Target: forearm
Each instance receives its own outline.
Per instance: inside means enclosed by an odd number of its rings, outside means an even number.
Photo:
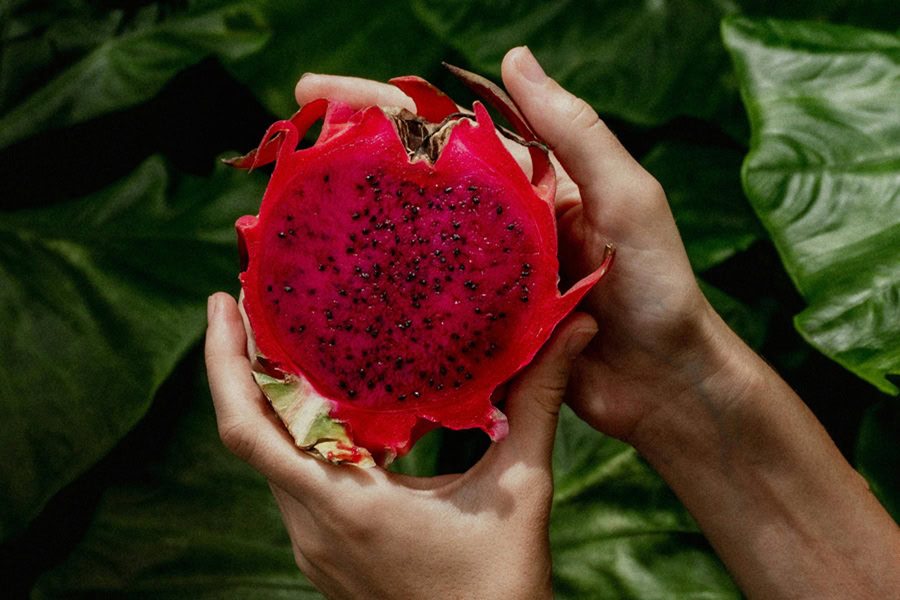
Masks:
[[[697,358],[716,367],[698,379],[693,386],[644,419],[630,441],[654,466],[687,506],[743,590],[751,598],[769,599],[786,598],[900,598],[900,530],[869,491],[865,482],[847,463],[815,417],[789,387],[715,316],[709,323],[709,354]],[[704,373],[704,365],[697,365],[696,373]]]

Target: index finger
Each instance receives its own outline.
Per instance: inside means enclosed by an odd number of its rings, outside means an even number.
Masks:
[[[356,109],[374,105],[381,106],[396,106],[415,112],[416,108],[414,102],[398,88],[392,85],[361,78],[307,73],[302,76],[295,87],[295,96],[299,105],[303,106],[311,101],[322,98],[338,99]]]

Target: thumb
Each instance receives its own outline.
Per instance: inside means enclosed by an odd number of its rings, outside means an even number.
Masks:
[[[539,137],[549,145],[565,170],[579,188],[586,209],[596,217],[601,197],[607,204],[632,196],[622,186],[630,182],[652,179],[622,145],[587,102],[573,95],[544,73],[540,65],[527,47],[518,47],[509,51],[502,62],[502,75],[505,86]]]
[[[537,461],[549,460],[553,446],[558,416],[574,361],[598,331],[597,325],[593,318],[584,313],[573,313],[558,326],[554,334],[532,363],[511,383],[506,401],[506,411],[510,427],[509,438],[497,448],[502,452],[513,452],[518,460]]]

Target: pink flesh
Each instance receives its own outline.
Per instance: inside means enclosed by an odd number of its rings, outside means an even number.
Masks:
[[[477,126],[467,120],[458,124],[435,166],[410,162],[391,124],[377,107],[354,113],[341,103],[331,102],[319,142],[308,150],[294,151],[298,134],[286,121],[275,124],[260,147],[278,153],[278,162],[258,219],[245,217],[238,224],[250,263],[241,277],[246,295],[245,303],[260,349],[280,371],[304,375],[321,394],[336,401],[333,417],[347,423],[355,442],[375,452],[405,453],[418,435],[437,423],[453,428],[480,427],[497,439],[504,435],[505,420],[490,403],[490,393],[532,358],[554,327],[601,276],[609,262],[561,299],[556,286],[557,275],[555,223],[550,205],[539,196],[498,140],[486,111],[476,103]],[[272,143],[273,134],[285,131]]]

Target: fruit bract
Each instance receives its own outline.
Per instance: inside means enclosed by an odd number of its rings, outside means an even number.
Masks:
[[[476,101],[473,112],[461,112],[449,98],[417,76],[391,80],[416,102],[417,114],[390,106],[353,109],[339,101],[317,100],[306,105],[290,119],[272,124],[257,151],[227,162],[242,169],[277,161],[258,215],[242,217],[237,223],[242,261],[242,300],[257,381],[300,447],[329,461],[384,465],[408,452],[415,440],[434,427],[481,428],[496,442],[508,433],[506,418],[492,402],[492,392],[530,361],[558,323],[609,268],[613,253],[609,247],[600,268],[561,295],[558,289],[557,235],[553,206],[555,175],[546,151],[509,98],[495,85],[471,73],[455,70],[511,122],[532,155],[531,181],[503,144],[485,107]],[[320,136],[312,147],[297,150],[299,140],[314,122],[324,117]]]

